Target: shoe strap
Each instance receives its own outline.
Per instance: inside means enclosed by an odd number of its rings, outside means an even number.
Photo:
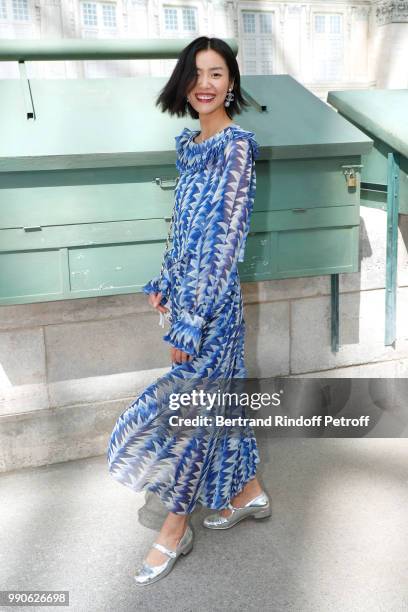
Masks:
[[[173,551],[158,543],[154,542],[151,546],[157,549],[161,552],[167,555],[172,558],[175,558],[177,554],[175,551]]]

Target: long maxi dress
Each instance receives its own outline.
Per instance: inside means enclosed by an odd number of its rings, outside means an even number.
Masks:
[[[248,375],[244,362],[245,325],[242,296],[237,264],[243,260],[256,188],[255,160],[259,154],[259,147],[252,133],[233,123],[200,144],[193,141],[199,132],[185,127],[179,136],[175,136],[179,179],[176,187],[172,246],[164,260],[163,274],[155,277],[142,288],[146,294],[162,292],[161,304],[169,308],[170,327],[163,340],[191,355],[193,359],[184,363],[173,363],[169,372],[146,388],[119,417],[114,427],[107,449],[109,472],[118,481],[136,491],[149,490],[157,494],[168,511],[180,514],[192,513],[197,503],[212,509],[226,508],[229,502],[255,474],[260,458],[253,429],[247,426],[241,428],[239,436],[230,435],[228,427],[207,431],[198,428],[195,436],[175,432],[168,427],[169,401],[160,391],[166,383],[191,378],[243,378]]]

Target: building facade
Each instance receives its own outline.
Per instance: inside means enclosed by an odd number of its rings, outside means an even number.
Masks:
[[[285,2],[255,0],[231,1],[135,0],[100,1],[92,0],[0,0],[0,38],[160,38],[194,38],[203,34],[237,39],[239,46],[238,60],[242,74],[271,74],[288,73],[324,99],[327,91],[340,86],[344,88],[364,88],[376,86],[379,79],[385,87],[382,66],[395,62],[396,69],[392,71],[392,86],[406,86],[402,61],[408,38],[408,4],[395,5],[387,2]],[[48,78],[93,78],[111,76],[131,76],[139,74],[168,75],[176,60],[132,60],[126,61],[45,62],[29,65],[30,76]],[[18,77],[17,64],[8,62],[0,64],[0,77]],[[390,49],[397,44],[397,53]]]

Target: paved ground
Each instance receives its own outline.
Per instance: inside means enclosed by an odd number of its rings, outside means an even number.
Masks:
[[[64,589],[70,592],[70,610],[87,612],[168,611],[268,610],[277,611],[371,611],[400,612],[408,610],[408,447],[407,439],[311,439],[277,438],[267,441],[258,437],[262,461],[259,476],[272,499],[273,516],[265,521],[246,520],[230,530],[215,533],[200,526],[207,509],[201,508],[191,516],[196,538],[194,548],[189,555],[179,560],[171,574],[157,584],[142,588],[134,585],[133,571],[155,538],[165,512],[155,498],[134,492],[111,479],[104,456],[12,472],[0,476],[1,565],[0,570],[0,589]],[[41,610],[35,606],[25,610]]]

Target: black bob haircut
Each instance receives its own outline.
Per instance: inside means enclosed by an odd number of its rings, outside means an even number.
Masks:
[[[243,107],[251,105],[243,98],[240,87],[240,74],[238,64],[230,46],[221,39],[203,36],[194,40],[184,48],[180,55],[168,82],[162,90],[156,101],[156,106],[161,105],[162,112],[168,111],[171,116],[175,114],[179,117],[184,117],[188,113],[194,119],[198,119],[199,115],[187,100],[187,93],[194,87],[196,80],[196,52],[203,50],[212,49],[223,57],[228,68],[229,76],[229,82],[234,81],[233,90],[234,98],[229,107],[225,107],[226,112],[231,120],[235,114],[240,114]]]

